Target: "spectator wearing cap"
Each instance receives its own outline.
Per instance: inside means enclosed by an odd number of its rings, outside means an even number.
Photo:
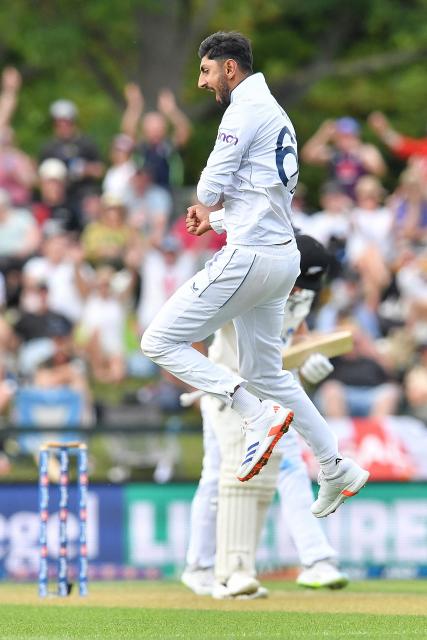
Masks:
[[[301,151],[301,158],[309,164],[323,165],[328,167],[331,178],[339,183],[350,197],[354,199],[354,188],[357,181],[361,176],[369,174],[381,177],[385,172],[386,168],[381,154],[374,145],[363,143],[360,137],[360,128],[358,122],[353,118],[346,116],[334,121],[328,120],[324,121],[314,135],[306,142]]]
[[[141,332],[145,330],[158,311],[177,289],[193,275],[196,270],[196,263],[194,253],[187,251],[183,251],[179,239],[169,234],[162,241],[159,248],[153,248],[145,253],[140,272],[142,284],[141,292],[137,310],[138,321]]]
[[[38,170],[39,178],[39,188],[40,196],[39,200],[35,201],[32,206],[32,212],[37,222],[42,230],[47,222],[52,220],[60,224],[65,232],[73,232],[77,235],[81,232],[82,228],[81,218],[76,208],[70,200],[67,194],[67,168],[64,162],[55,158],[48,158],[41,163]]]
[[[123,200],[129,185],[129,181],[135,173],[136,168],[132,157],[132,153],[134,148],[134,143],[131,137],[125,134],[118,134],[113,139],[110,152],[110,157],[112,164],[107,171],[104,178],[102,186],[103,192],[112,194]]]
[[[140,89],[136,84],[130,83],[125,88],[126,108],[122,120],[122,131],[131,137],[136,143],[135,153],[141,161],[149,163],[153,169],[153,182],[166,188],[182,183],[182,163],[179,152],[187,143],[191,133],[191,125],[185,114],[179,109],[173,92],[167,89],[160,91],[157,102],[157,111],[147,112],[143,115],[145,99]],[[142,117],[142,139],[138,142],[138,129]],[[169,124],[172,129],[171,135],[167,132]]]
[[[104,166],[101,160],[99,151],[92,139],[80,132],[77,126],[78,111],[74,103],[68,100],[61,99],[54,102],[50,107],[50,116],[52,117],[54,137],[44,145],[40,153],[39,162],[51,158],[56,158],[63,161],[67,168],[69,181],[68,190],[70,196],[78,205],[84,196],[95,188],[104,171]]]
[[[137,167],[135,174],[130,180],[125,199],[128,211],[128,221],[131,226],[141,232],[148,246],[159,247],[167,228],[172,210],[172,199],[168,190],[153,182],[154,168],[146,162]]]
[[[49,294],[48,285],[43,281],[27,281],[23,283],[18,312],[18,319],[13,326],[15,339],[18,345],[18,361],[21,373],[25,375],[32,375],[40,362],[52,354],[52,338],[56,335],[71,335],[73,326],[66,317],[51,310],[49,306]]]
[[[127,223],[127,209],[125,203],[114,195],[104,194],[101,200],[101,211],[100,218],[87,224],[81,236],[81,242],[85,258],[94,266],[105,264],[111,265],[118,269],[122,268],[126,251],[134,243],[138,241],[135,234]]]

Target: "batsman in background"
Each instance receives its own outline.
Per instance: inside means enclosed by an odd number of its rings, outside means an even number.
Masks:
[[[277,487],[279,494],[282,515],[286,521],[304,569],[297,578],[297,584],[314,588],[343,588],[348,582],[348,577],[336,567],[336,553],[328,542],[321,526],[309,509],[313,500],[312,489],[296,432],[291,428],[286,437],[281,440],[269,463],[257,478],[243,484],[236,480],[234,471],[245,446],[238,414],[212,396],[204,395],[200,401],[203,420],[204,452],[202,475],[192,505],[190,537],[186,568],[182,576],[182,582],[197,594],[223,599],[237,598],[252,599],[267,596],[267,591],[256,578],[255,555],[267,511]],[[301,272],[285,306],[282,334],[284,348],[289,346],[295,334],[307,331],[305,321],[328,268],[330,257],[322,245],[309,235],[296,235],[297,245],[301,255]],[[237,356],[234,326],[230,323],[216,333],[208,356],[219,365],[237,370]],[[329,375],[334,368],[329,360],[319,352],[308,356],[298,373],[307,384],[316,385]]]

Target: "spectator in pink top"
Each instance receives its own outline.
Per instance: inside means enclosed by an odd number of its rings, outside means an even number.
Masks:
[[[26,205],[30,201],[32,188],[36,180],[36,173],[34,164],[30,157],[14,145],[14,132],[10,125],[17,103],[21,82],[21,77],[18,71],[12,67],[8,67],[3,70],[1,81],[0,104],[0,188],[5,189],[8,193],[13,205],[18,206]]]

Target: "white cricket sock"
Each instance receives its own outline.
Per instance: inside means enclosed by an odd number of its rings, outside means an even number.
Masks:
[[[255,396],[249,392],[242,386],[239,386],[233,394],[231,407],[244,418],[249,419],[256,417],[259,413],[261,408],[261,401]]]
[[[342,461],[342,457],[333,457],[327,461],[319,464],[325,476],[326,477],[331,479],[340,475],[341,471],[338,464]]]

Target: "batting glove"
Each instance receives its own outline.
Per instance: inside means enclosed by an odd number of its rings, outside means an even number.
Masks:
[[[204,395],[204,391],[197,390],[197,391],[186,393],[182,393],[179,397],[180,405],[183,407],[187,407],[191,406]]]
[[[334,369],[334,367],[326,356],[320,353],[316,353],[310,355],[301,367],[299,372],[307,382],[314,385],[317,384],[326,378]]]

